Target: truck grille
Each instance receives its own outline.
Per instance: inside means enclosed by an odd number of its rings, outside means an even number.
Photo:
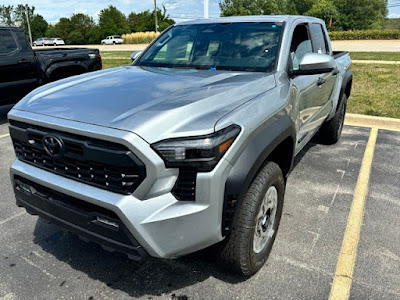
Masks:
[[[10,133],[17,158],[20,160],[53,173],[98,187],[107,190],[123,194],[131,194],[140,184],[146,178],[146,172],[144,164],[126,147],[115,143],[63,132],[17,121],[10,120]],[[49,152],[49,147],[45,145],[45,138],[55,143],[55,153]]]

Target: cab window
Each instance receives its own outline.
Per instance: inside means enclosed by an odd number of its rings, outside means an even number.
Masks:
[[[296,27],[294,31],[290,49],[290,54],[292,65],[293,70],[298,70],[300,62],[303,56],[307,53],[311,53],[313,52],[311,40],[307,24],[301,24]]]
[[[311,27],[311,32],[313,36],[313,38],[314,52],[322,54],[326,54],[329,52],[329,48],[327,46],[326,38],[321,25],[319,24],[312,24]]]

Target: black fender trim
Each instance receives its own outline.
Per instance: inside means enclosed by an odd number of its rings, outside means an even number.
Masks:
[[[230,231],[237,206],[243,198],[251,183],[258,173],[260,169],[264,166],[268,159],[274,151],[280,145],[286,140],[290,140],[290,153],[282,153],[284,159],[290,159],[287,163],[288,167],[282,172],[287,176],[292,168],[294,158],[295,136],[295,126],[288,114],[286,112],[276,115],[271,123],[268,121],[264,124],[250,137],[246,147],[240,155],[236,162],[232,162],[233,166],[228,176],[225,186],[223,211],[221,231],[223,237]]]
[[[80,61],[67,61],[65,62],[55,63],[48,67],[45,73],[46,73],[46,75],[47,79],[51,78],[53,72],[56,70],[60,68],[69,67],[80,67],[84,69],[86,73],[88,70],[88,66],[84,63]]]
[[[352,82],[353,74],[351,69],[348,69],[344,75],[343,78],[342,86],[340,92],[337,107],[336,105],[336,110],[340,107],[343,96],[343,95],[346,91],[348,84],[350,84],[348,97],[349,96],[350,96],[352,86]]]

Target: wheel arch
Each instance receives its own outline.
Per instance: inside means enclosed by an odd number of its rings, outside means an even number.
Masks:
[[[343,95],[346,95],[348,100],[349,96],[350,98],[352,88],[353,78],[352,70],[350,68],[349,71],[348,69],[344,75],[343,80],[343,81],[339,96],[338,103],[336,107],[336,111],[340,106],[341,102],[343,98]]]
[[[295,143],[295,128],[293,123],[289,116],[285,115],[277,120],[258,131],[258,133],[251,138],[247,146],[234,164],[228,176],[225,186],[222,221],[222,236],[225,236],[230,231],[233,221],[236,209],[240,203],[253,180],[264,166],[270,161],[277,163],[281,169],[286,178],[289,174],[293,166]]]
[[[61,63],[55,64],[49,67],[46,71],[46,76],[49,82],[60,79],[68,77],[74,75],[78,75],[84,73],[88,71],[88,67],[84,64],[79,62],[77,63],[73,63],[70,62],[66,63]],[[60,74],[59,76],[57,75]]]

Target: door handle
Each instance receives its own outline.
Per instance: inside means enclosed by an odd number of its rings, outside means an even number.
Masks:
[[[323,85],[326,81],[326,79],[325,79],[321,77],[320,77],[317,82],[318,87],[319,86]]]
[[[33,62],[31,61],[26,59],[22,59],[18,61],[18,64],[29,64]]]

